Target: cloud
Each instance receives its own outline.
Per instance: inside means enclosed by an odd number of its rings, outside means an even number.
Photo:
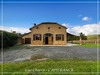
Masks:
[[[92,18],[87,17],[83,17],[82,20],[85,21],[91,20]]]
[[[66,31],[66,32],[70,32],[70,28],[73,27],[69,24],[71,23],[66,23],[68,24],[64,23],[62,25],[68,28]]]
[[[93,35],[100,34],[100,29],[99,31],[100,27],[100,23],[98,24],[88,24],[81,26],[70,27],[70,24],[69,23],[67,24],[64,23],[63,25],[68,27],[67,32],[69,32],[73,34],[78,35],[82,32],[83,33],[86,35]],[[22,34],[30,32],[31,31],[27,28],[16,27],[12,27],[0,26],[0,30],[4,30],[9,32],[16,31],[18,33],[22,33]]]
[[[64,26],[68,26],[64,23],[62,25]]]
[[[68,27],[73,27],[69,24],[71,23],[66,23],[68,24],[64,23],[61,25]]]
[[[66,23],[68,24],[64,23],[62,25],[68,28],[66,31],[66,32],[70,32],[70,29],[69,28],[73,27],[69,24],[71,23]]]
[[[71,24],[67,23],[68,24],[65,23],[61,24],[64,26],[69,26]]]
[[[82,17],[81,13],[79,16],[78,14],[78,17]]]
[[[16,27],[12,27],[0,26],[0,30],[4,30],[9,32],[16,31],[16,33],[21,33],[22,34],[30,32],[31,31],[27,28]]]
[[[70,29],[70,32],[76,35],[80,35],[78,34],[81,33],[81,32],[85,34],[86,35],[93,35],[100,34],[100,29],[99,31],[100,27],[100,24],[85,24],[87,25],[72,27],[74,28]]]

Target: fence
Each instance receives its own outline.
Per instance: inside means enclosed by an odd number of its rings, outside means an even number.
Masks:
[[[100,44],[100,39],[96,40],[98,39],[94,39],[92,40],[82,40],[82,43],[86,43],[95,44]],[[67,41],[69,42],[73,43],[71,42],[75,43],[79,43],[79,40],[75,40],[71,41]]]

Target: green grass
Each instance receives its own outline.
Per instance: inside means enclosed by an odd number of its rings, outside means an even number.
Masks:
[[[79,44],[79,42],[74,42],[71,44]]]
[[[93,39],[97,39],[97,35],[88,35],[87,38],[89,40]],[[99,40],[100,39],[100,35],[98,35]]]
[[[58,73],[58,72],[60,73],[56,75],[61,75],[65,72],[67,75],[69,75],[68,72],[72,73],[73,72],[77,72],[75,73],[80,72],[96,72],[97,70],[97,61],[94,61],[90,60],[92,61],[87,60],[86,62],[86,60],[74,59],[50,59],[46,61],[42,61],[38,62],[36,61],[32,61],[28,62],[30,61],[26,62],[14,63],[4,63],[3,66],[4,66],[3,69],[4,72],[13,72],[9,74],[6,75],[32,75],[34,74],[30,74],[31,72],[36,74],[35,75],[47,75],[51,73],[53,74],[50,75],[55,75],[54,73]],[[47,71],[40,71],[42,72],[36,71],[31,71],[34,69],[36,69],[41,70],[39,69],[43,70],[43,69]],[[57,70],[62,69],[63,71],[63,73],[59,71],[54,71],[55,68]],[[20,74],[16,74],[16,72],[24,72],[26,73]],[[25,72],[25,69],[28,70],[32,70],[28,73],[27,71]],[[64,69],[68,69],[67,70],[69,69],[69,71],[64,71]],[[91,74],[84,74],[87,75],[93,75]],[[73,69],[73,71],[70,70]],[[44,74],[41,73],[45,72],[44,73]],[[95,75],[97,74],[92,74]],[[99,66],[100,68],[100,65]],[[100,70],[99,71],[100,73]]]
[[[100,44],[96,45],[98,44],[90,44],[84,43],[81,45],[75,45],[78,47],[86,47],[97,48],[97,47],[100,48]]]

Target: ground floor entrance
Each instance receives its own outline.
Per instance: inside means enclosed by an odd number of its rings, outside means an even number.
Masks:
[[[52,45],[53,43],[53,34],[44,34],[43,37],[43,43],[46,45]]]
[[[25,44],[31,44],[31,38],[25,38]]]

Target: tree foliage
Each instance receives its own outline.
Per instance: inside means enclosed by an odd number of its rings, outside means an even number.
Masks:
[[[80,36],[82,39],[83,40],[87,40],[87,36],[85,36],[85,33],[84,35],[81,31]]]
[[[15,45],[17,42],[17,40],[19,36],[16,34],[4,31],[0,31],[0,40],[1,38],[0,43],[0,47],[2,44],[1,42],[3,42],[3,49],[4,48],[10,47]]]
[[[81,36],[82,40],[87,40],[87,36],[84,35],[86,34],[80,33],[80,36],[72,35],[67,35],[67,41],[79,40]]]

